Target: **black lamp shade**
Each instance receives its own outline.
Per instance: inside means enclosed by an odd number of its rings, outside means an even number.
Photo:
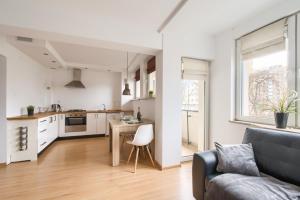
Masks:
[[[132,95],[130,93],[129,84],[127,83],[125,83],[125,89],[124,89],[122,94],[125,95]]]

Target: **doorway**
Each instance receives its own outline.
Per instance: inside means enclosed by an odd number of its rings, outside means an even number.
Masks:
[[[181,150],[182,156],[182,161],[186,161],[191,160],[194,153],[203,151],[207,149],[208,127],[208,92],[209,62],[202,60],[187,58],[182,58],[182,114],[182,146]]]

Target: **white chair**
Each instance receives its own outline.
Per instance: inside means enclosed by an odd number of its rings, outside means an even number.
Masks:
[[[146,148],[152,164],[154,168],[155,167],[154,162],[151,155],[149,148],[149,145],[153,139],[154,136],[153,131],[153,126],[152,124],[148,124],[146,125],[141,125],[137,130],[133,140],[132,141],[128,141],[127,143],[133,146],[129,155],[129,157],[127,163],[128,164],[131,158],[133,152],[136,148],[136,157],[135,161],[134,172],[136,172],[137,165],[139,153],[140,148],[142,148],[143,151],[145,146]]]

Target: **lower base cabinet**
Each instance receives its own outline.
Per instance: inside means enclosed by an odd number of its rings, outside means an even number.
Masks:
[[[105,134],[106,132],[106,113],[88,113],[87,116],[87,133],[88,135],[101,134]]]

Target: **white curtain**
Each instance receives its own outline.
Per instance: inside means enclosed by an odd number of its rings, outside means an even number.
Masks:
[[[283,50],[287,48],[286,36],[287,26],[287,18],[283,19],[262,28],[247,35],[240,38],[241,52],[241,53],[243,60],[249,59],[266,55],[271,53],[276,52]]]

